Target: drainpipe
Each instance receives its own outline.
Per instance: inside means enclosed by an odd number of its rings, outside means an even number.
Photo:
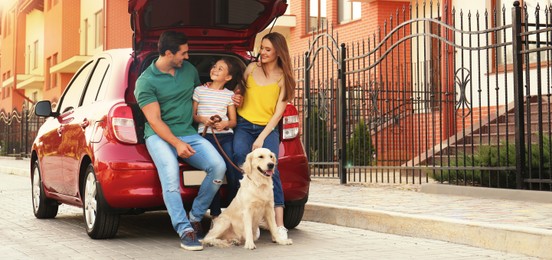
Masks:
[[[104,36],[103,39],[103,50],[108,50],[107,41],[107,4],[107,0],[104,0],[103,7],[103,25],[102,32]]]
[[[14,47],[13,58],[13,83],[12,100],[13,98],[13,93],[14,95],[17,91],[17,60],[18,30],[19,11],[20,1],[16,0],[16,8],[14,14],[14,44],[13,49]]]

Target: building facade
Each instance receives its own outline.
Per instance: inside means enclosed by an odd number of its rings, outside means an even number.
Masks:
[[[80,66],[91,56],[106,49],[113,48],[132,47],[132,33],[129,22],[130,18],[126,1],[95,1],[73,0],[3,0],[0,9],[1,24],[0,37],[0,70],[1,78],[0,111],[11,112],[12,110],[21,111],[23,107],[42,99],[48,99],[56,103],[70,79]]]

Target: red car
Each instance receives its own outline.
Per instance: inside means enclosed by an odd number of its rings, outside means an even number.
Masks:
[[[253,59],[247,54],[253,47],[255,35],[267,26],[278,16],[283,14],[287,6],[284,0],[252,0],[230,1],[226,4],[217,1],[147,0],[129,0],[129,7],[134,35],[134,48],[105,51],[84,64],[69,83],[54,110],[50,101],[41,101],[36,104],[35,113],[48,118],[40,129],[32,147],[31,170],[33,210],[36,218],[55,218],[61,203],[82,207],[88,235],[92,238],[109,238],[116,235],[121,214],[134,214],[152,210],[164,210],[161,188],[155,167],[144,144],[143,131],[145,119],[133,95],[136,80],[143,70],[158,56],[157,43],[159,35],[167,29],[182,31],[189,36],[190,60],[197,68],[203,81],[207,81],[210,66],[221,56],[232,57],[246,63]],[[280,124],[281,137],[279,165],[286,203],[284,220],[286,228],[293,228],[300,223],[308,197],[310,181],[307,159],[299,137],[299,120],[296,108],[289,103]],[[189,210],[204,174],[181,162],[182,179],[180,191],[185,204]],[[224,186],[220,189],[225,196]]]

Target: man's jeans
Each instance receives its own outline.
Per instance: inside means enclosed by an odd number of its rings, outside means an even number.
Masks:
[[[207,173],[201,185],[198,195],[194,200],[190,214],[190,219],[187,218],[180,192],[181,183],[181,179],[177,157],[176,149],[157,135],[150,136],[146,140],[146,144],[148,151],[156,166],[161,184],[164,202],[166,206],[171,219],[172,224],[177,233],[181,236],[186,232],[194,230],[189,221],[196,222],[201,221],[211,202],[221,185],[226,169],[225,163],[223,159],[214,147],[206,140],[198,134],[187,136],[180,136],[179,139],[191,145],[195,152],[193,156],[183,159],[187,163],[192,166]]]
[[[245,161],[247,154],[251,152],[252,146],[257,137],[263,130],[266,126],[257,125],[250,122],[238,115],[237,124],[234,130],[234,162],[240,167]],[[284,207],[284,196],[278,168],[276,167],[273,175],[272,176],[273,182],[274,202],[276,207],[280,206]],[[274,128],[271,132],[265,139],[262,147],[271,150],[278,158],[279,150],[279,132],[277,128]]]

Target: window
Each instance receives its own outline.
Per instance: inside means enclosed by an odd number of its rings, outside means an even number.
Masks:
[[[15,15],[14,10],[11,10],[8,15],[6,21],[6,36],[11,34],[12,29],[13,31],[12,27],[14,24],[14,19]]]
[[[80,103],[83,93],[87,83],[92,66],[91,67],[92,62],[89,62],[82,68],[77,72],[64,93],[58,106],[60,113],[64,113],[78,107]]]
[[[96,13],[95,14],[95,48],[97,48],[103,45],[103,11],[101,10]]]
[[[351,0],[339,0],[338,15],[339,22],[342,23],[354,20],[357,20],[361,18],[361,3],[359,2],[351,2]]]
[[[46,60],[46,69],[45,67],[46,74],[45,89],[48,90],[51,88],[51,80],[52,74],[50,73],[51,63],[51,57],[48,57]]]
[[[92,75],[86,91],[82,105],[86,105],[90,104],[99,99],[102,99],[105,92],[106,87],[102,88],[103,83],[108,71],[109,65],[108,60],[101,58],[103,59],[99,59],[95,69]]]
[[[89,23],[88,19],[84,19],[84,55],[88,55],[89,39]]]
[[[58,80],[58,73],[52,73],[50,77],[50,82],[51,88],[53,88],[57,87]],[[51,65],[49,66],[54,67],[58,62],[58,55],[56,52],[54,55],[53,53],[51,60]]]
[[[32,55],[31,50],[31,45],[28,45],[27,48],[25,56],[26,56],[25,68],[27,72],[30,72],[32,68],[31,67],[31,59]]]
[[[308,4],[307,32],[314,32],[319,30],[327,26],[326,9],[326,0],[310,0]]]
[[[39,60],[38,53],[38,41],[35,41],[33,44],[33,51],[32,55],[33,59],[33,64],[32,68],[35,69],[39,68],[38,67],[38,58]]]
[[[527,5],[528,18],[528,22],[533,24],[536,23],[536,13],[537,3],[540,7],[539,16],[539,22],[545,25],[547,17],[545,11],[546,10],[545,6],[549,6],[552,2],[551,0],[524,0],[520,1],[522,10],[522,16],[524,16],[524,5]],[[498,13],[502,13],[502,8],[505,7],[506,12],[504,16],[500,15],[499,16],[498,26],[507,25],[512,25],[512,19],[510,11],[513,6],[513,3],[519,0],[497,0],[495,7]],[[505,56],[503,50],[498,50],[498,64],[502,65],[511,64],[513,63],[513,51],[510,45],[506,47],[505,46],[506,54]],[[512,41],[512,32],[507,30],[504,35],[504,31],[497,34],[497,42],[499,43]],[[529,54],[529,63],[535,63],[537,59],[537,53],[534,52]],[[540,41],[546,41],[547,37],[546,33],[540,33]],[[536,34],[532,34],[529,38],[530,41],[536,41]],[[528,29],[533,32],[537,28],[533,26]],[[530,44],[530,49],[536,48],[536,44]],[[547,59],[547,55],[541,55],[541,60]]]

